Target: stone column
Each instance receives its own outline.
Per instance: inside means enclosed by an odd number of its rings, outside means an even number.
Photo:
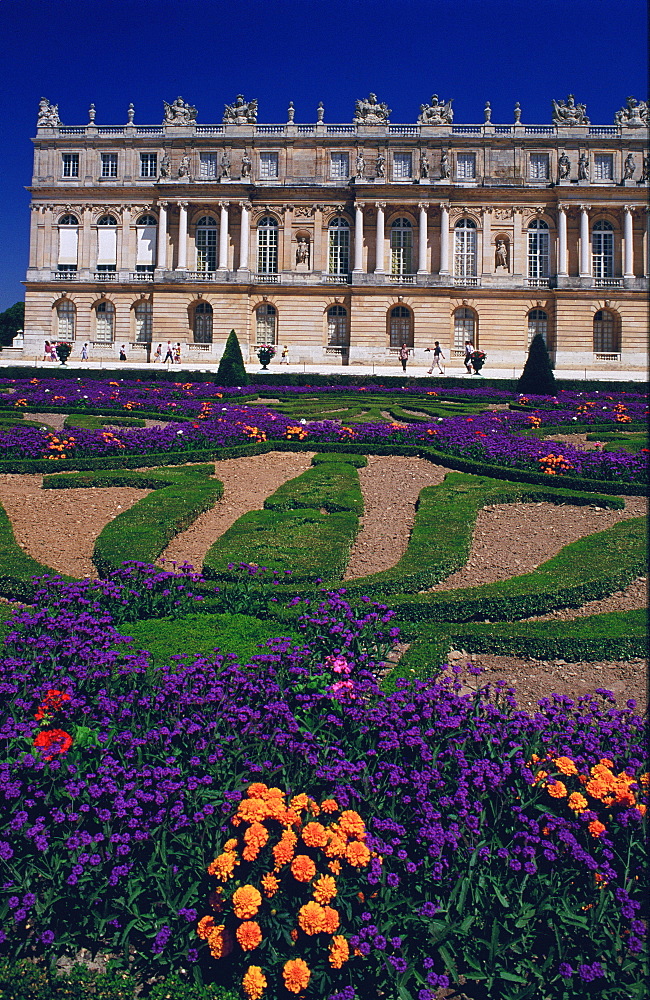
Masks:
[[[296,263],[295,257],[292,253],[292,239],[293,205],[282,205],[283,223],[283,232],[282,253],[278,261],[278,270],[294,270]],[[310,244],[309,248],[310,256],[313,248]],[[280,252],[280,245],[278,249]]]
[[[579,277],[591,277],[591,261],[589,231],[589,212],[590,206],[580,205],[580,258]]]
[[[363,272],[363,211],[364,205],[357,203],[355,206],[355,235],[354,258],[354,272]]]
[[[121,224],[121,253],[118,262],[118,269],[133,271],[135,270],[135,264],[132,253],[131,228],[131,211],[128,206],[124,206],[122,211]]]
[[[324,206],[321,204],[316,204],[312,206],[313,210],[314,224],[314,234],[311,263],[311,270],[326,273],[328,270],[328,261],[327,257],[328,249],[327,244],[325,239],[326,248],[325,255],[323,253],[324,238],[326,235],[323,230],[323,214]]]
[[[167,203],[162,201],[159,205],[158,236],[156,268],[164,271],[167,267]]]
[[[628,205],[624,205],[624,226],[623,230],[624,236],[624,245],[623,274],[624,278],[634,278],[633,243],[633,224],[632,207]]]
[[[385,273],[385,229],[384,225],[385,215],[384,217],[385,202],[377,202],[375,205],[377,211],[376,234],[376,256],[375,273],[381,274]]]
[[[30,216],[30,235],[29,258],[29,268],[36,268],[38,265],[38,256],[37,252],[38,234],[38,222],[41,209],[40,206],[32,205]]]
[[[425,274],[428,272],[427,265],[427,250],[428,228],[428,221],[427,210],[429,206],[428,203],[419,203],[419,231],[418,254],[418,274]]]
[[[491,221],[491,208],[485,206],[482,210],[482,227],[483,233],[482,256],[482,274],[487,275],[492,274],[494,269],[493,265],[494,259],[492,252]]]
[[[560,277],[568,277],[567,262],[567,207],[561,204],[558,208],[558,261],[557,272]]]
[[[228,217],[228,212],[229,202],[220,202],[219,250],[218,271],[224,271],[228,270],[228,226],[229,222]]]
[[[35,267],[40,268],[50,266],[50,262],[46,262],[45,255],[45,221],[47,209],[43,206],[38,207],[37,230],[36,257]]]
[[[178,263],[176,269],[183,271],[187,269],[187,202],[178,202],[179,208]]]
[[[97,228],[91,229],[92,214],[92,207],[86,206],[80,211],[81,219],[81,225],[78,232],[77,265],[79,270],[84,269],[91,269],[96,270],[97,264],[98,247]]]
[[[250,212],[251,206],[249,202],[239,202],[241,212],[240,239],[240,250],[239,271],[245,271],[249,269],[249,253],[250,231]]]
[[[518,206],[514,206],[512,211],[513,227],[513,242],[511,258],[511,273],[521,278],[526,271],[525,253],[522,252],[522,208]]]
[[[439,275],[449,275],[449,205],[442,202],[440,206],[441,210],[440,262]]]

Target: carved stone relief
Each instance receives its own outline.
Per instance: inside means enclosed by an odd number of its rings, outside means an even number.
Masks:
[[[586,114],[586,105],[575,103],[574,95],[569,94],[566,101],[562,100],[558,101],[552,100],[553,112],[553,123],[560,126],[583,125],[590,125],[590,120]]]
[[[58,113],[58,105],[52,105],[47,99],[42,98],[39,103],[39,108],[37,122],[37,127],[57,127],[62,124]]]
[[[191,125],[196,124],[197,108],[187,103],[179,96],[170,104],[163,102],[164,106],[164,112],[163,125]]]
[[[258,100],[253,100],[247,103],[244,99],[243,95],[239,94],[236,98],[232,105],[225,105],[223,123],[232,125],[255,124],[257,120],[258,106]]]
[[[389,123],[390,108],[384,103],[379,103],[375,94],[370,92],[368,99],[360,99],[355,102],[355,114],[354,121],[357,124],[374,125],[385,125]]]
[[[445,103],[438,100],[438,95],[434,94],[431,99],[431,104],[420,105],[420,113],[417,120],[419,124],[432,125],[442,125],[451,124],[453,120],[453,113],[452,108],[453,98]]]

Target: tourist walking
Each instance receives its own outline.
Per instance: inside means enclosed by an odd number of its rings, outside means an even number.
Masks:
[[[84,361],[88,361],[88,344],[87,342],[83,344],[81,354],[81,360]]]
[[[409,349],[405,343],[400,348],[398,356],[400,361],[402,365],[403,371],[406,372],[406,368],[407,362],[409,358]]]
[[[428,371],[428,374],[433,374],[433,368],[437,367],[440,373],[444,375],[444,371],[441,365],[441,358],[444,359],[445,357],[440,346],[438,341],[435,340],[433,352],[433,359],[431,367]],[[431,349],[427,348],[428,352]]]
[[[51,347],[50,342],[46,339],[44,347],[44,352],[43,361],[51,360]]]
[[[162,344],[159,344],[156,349],[154,356],[154,363],[158,362],[162,362]]]
[[[289,355],[289,350],[288,345],[284,345],[283,349],[281,353],[281,359],[280,364],[287,364],[290,362],[288,361]]]
[[[174,350],[174,364],[180,365],[181,361],[181,347],[180,343],[177,343]]]
[[[167,341],[166,352],[164,360],[164,364],[168,362],[173,363],[174,358],[173,353],[172,345],[170,341]]]
[[[471,355],[474,349],[473,345],[470,341],[466,341],[464,348],[464,364],[469,375],[472,375]]]
[[[122,361],[126,361],[127,359],[126,351],[125,349],[125,345],[120,346],[119,356],[119,360]]]

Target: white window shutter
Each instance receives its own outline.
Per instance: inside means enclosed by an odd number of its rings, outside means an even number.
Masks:
[[[58,264],[77,264],[78,246],[78,231],[76,227],[59,227],[59,249]]]

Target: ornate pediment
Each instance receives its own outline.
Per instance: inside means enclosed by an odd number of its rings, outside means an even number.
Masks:
[[[442,125],[451,124],[453,120],[452,102],[451,98],[447,103],[438,100],[438,95],[434,94],[431,99],[431,104],[420,105],[420,113],[418,117],[418,123],[429,125]]]

